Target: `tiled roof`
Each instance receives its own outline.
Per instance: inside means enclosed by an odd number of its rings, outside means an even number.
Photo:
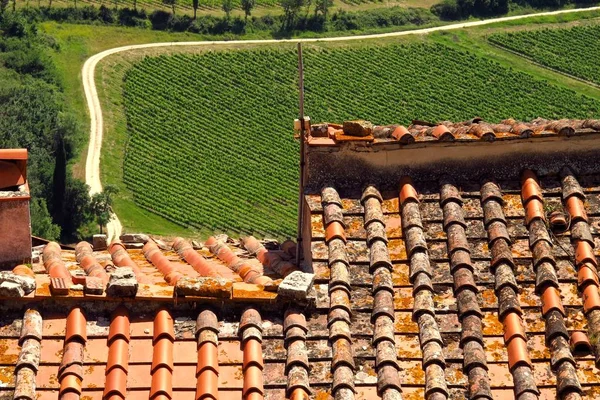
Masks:
[[[376,144],[389,144],[396,143],[404,145],[427,142],[466,142],[508,140],[531,138],[584,135],[600,133],[600,120],[547,120],[539,118],[529,122],[520,122],[513,119],[504,120],[499,123],[488,123],[477,117],[468,121],[460,122],[441,121],[436,123],[414,120],[410,126],[396,125],[377,126],[367,121],[347,121],[342,124],[330,123],[315,124],[311,126],[307,142],[311,146],[333,146],[361,142]],[[300,123],[296,122],[296,128],[300,128]]]
[[[445,164],[430,165],[435,174],[387,160],[405,155],[410,165],[410,149],[391,154],[340,150],[335,168],[319,150],[316,158],[308,158],[311,183],[328,181],[317,190],[306,187],[302,266],[295,266],[296,245],[290,240],[280,245],[250,237],[237,240],[211,237],[202,245],[179,238],[163,241],[142,237],[142,243],[116,242],[101,252],[82,242],[71,252],[51,242],[43,248],[43,258],[30,267],[16,266],[12,280],[35,281],[37,287],[20,298],[3,298],[0,319],[0,398],[33,399],[290,399],[294,400],[409,399],[568,399],[597,398],[600,394],[600,302],[597,255],[600,238],[600,176],[596,166],[577,152],[579,143],[551,162],[534,157],[523,166],[504,153],[506,169],[493,169],[457,162],[465,173],[449,174]],[[300,269],[316,274],[308,300],[285,297],[277,290]],[[536,123],[554,132],[559,147],[584,131],[554,122]],[[352,157],[363,157],[363,174],[352,181],[332,180],[346,165],[353,174]],[[451,133],[472,125],[446,123]],[[590,133],[592,121],[578,123]],[[456,158],[473,155],[455,153]]]
[[[381,193],[371,185],[362,192],[347,192],[340,197],[332,186],[306,198],[311,212],[312,259],[316,274],[317,309],[328,314],[329,325],[344,309],[345,339],[351,343],[354,357],[351,367],[356,399],[385,388],[394,390],[401,383],[403,394],[427,399],[460,398],[504,398],[535,399],[596,397],[600,391],[600,372],[597,368],[600,303],[595,248],[598,233],[596,217],[600,214],[600,179],[597,175],[577,177],[567,168],[558,173],[539,177],[532,171],[523,172],[521,179],[501,181],[490,180],[461,182],[413,180],[408,177],[399,182],[398,191]],[[548,229],[548,215],[555,219],[564,204],[571,230],[555,233]],[[336,382],[335,353],[332,357],[332,391]],[[333,350],[337,332],[330,324],[329,336]],[[382,371],[387,365],[400,373],[388,375]],[[396,351],[385,352],[389,342]]]
[[[158,248],[170,245],[159,242],[144,246],[148,262],[142,250],[112,245],[113,263],[136,264],[141,283],[137,301],[90,295],[69,289],[66,296],[48,290],[48,275],[36,264],[37,290],[24,299],[13,299],[0,325],[4,354],[1,362],[3,393],[10,397],[15,387],[20,398],[44,398],[137,399],[319,398],[392,399],[503,398],[534,399],[595,397],[600,391],[599,370],[595,367],[600,331],[600,304],[595,252],[600,214],[600,177],[578,176],[566,168],[561,174],[540,176],[526,170],[518,180],[473,182],[429,181],[404,178],[395,192],[381,192],[371,185],[361,192],[339,194],[332,185],[306,199],[310,210],[311,260],[316,275],[314,305],[277,304],[273,292],[250,291],[250,285],[224,265],[251,265],[249,276],[263,276],[260,262],[230,242],[227,247],[239,260],[222,251],[223,262],[206,248],[189,251],[191,244],[178,239],[174,243],[180,254]],[[231,299],[174,297],[173,282],[199,274],[234,279]],[[89,247],[81,244],[76,252],[62,250],[59,260],[51,256],[57,247],[49,244],[47,268],[53,276],[82,270]],[[564,205],[571,230],[557,234],[545,228],[551,213],[554,221]],[[111,260],[106,252],[96,252],[86,269],[91,277],[96,264],[106,266]],[[245,240],[251,252],[265,259],[261,244]],[[235,299],[236,285],[244,285],[246,297]],[[268,251],[289,262],[291,255],[283,251]],[[277,285],[277,274],[268,272]]]
[[[33,399],[164,399],[285,398],[286,392],[295,399],[305,399],[310,391],[306,345],[307,326],[305,316],[282,302],[276,291],[266,291],[264,286],[242,281],[262,278],[265,284],[276,282],[297,269],[290,261],[296,247],[287,242],[280,251],[249,237],[242,242],[209,239],[207,247],[195,251],[189,241],[178,238],[173,242],[149,241],[140,249],[141,244],[114,242],[107,251],[92,252],[91,246],[84,242],[77,245],[75,251],[62,250],[55,242],[44,246],[43,259],[29,267],[17,265],[13,274],[36,278],[36,289],[20,298],[6,298],[3,303],[8,313],[0,317],[0,342],[4,353],[0,365],[0,398]],[[100,280],[103,288],[111,279],[115,266],[133,267],[139,287],[135,298],[125,299],[105,293],[100,295],[87,292],[87,279]],[[178,285],[183,281],[199,277],[226,281],[215,288],[201,287],[202,296],[178,295]],[[209,287],[210,281],[201,282]]]

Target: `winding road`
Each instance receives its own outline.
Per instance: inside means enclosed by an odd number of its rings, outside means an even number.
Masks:
[[[118,53],[132,50],[157,47],[184,46],[198,46],[221,45],[285,43],[347,41],[368,39],[385,38],[452,30],[486,25],[500,22],[511,21],[542,16],[547,16],[596,10],[600,10],[600,6],[594,7],[563,10],[475,21],[428,28],[379,34],[338,37],[287,39],[217,41],[169,42],[130,45],[106,50],[87,59],[82,68],[82,78],[85,95],[90,117],[90,139],[86,163],[85,182],[90,186],[90,195],[103,191],[100,176],[100,158],[103,135],[103,120],[101,107],[95,83],[95,70],[98,63],[107,56]],[[107,233],[109,242],[121,235],[122,226],[117,216],[113,214],[111,220],[107,225]]]

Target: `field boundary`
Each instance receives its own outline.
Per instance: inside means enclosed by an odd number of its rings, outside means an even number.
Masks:
[[[106,50],[92,56],[86,60],[82,68],[82,81],[87,105],[90,117],[90,140],[87,154],[85,170],[85,182],[90,186],[90,194],[102,192],[102,184],[100,178],[100,158],[103,136],[103,120],[102,111],[95,82],[95,73],[97,64],[107,56],[122,52],[139,49],[157,47],[184,46],[221,46],[244,44],[307,43],[343,41],[351,41],[425,34],[434,32],[461,29],[530,18],[600,10],[600,6],[594,7],[562,10],[498,18],[460,23],[435,27],[396,32],[338,37],[312,38],[252,40],[174,42],[152,43],[124,46]],[[116,214],[113,213],[110,221],[107,225],[107,233],[109,241],[120,236],[122,229],[122,225]]]

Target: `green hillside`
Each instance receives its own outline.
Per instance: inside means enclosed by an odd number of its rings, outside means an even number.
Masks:
[[[291,236],[295,233],[298,145],[292,138],[292,121],[297,114],[296,56],[293,50],[209,51],[205,54],[146,57],[126,74],[124,94],[129,137],[124,166],[124,179],[137,204],[178,224],[204,230],[250,232],[262,235]],[[577,94],[471,54],[438,44],[395,45],[324,49],[308,48],[305,54],[306,92],[306,108],[313,121],[341,121],[347,119],[364,118],[379,124],[408,123],[412,119],[437,120],[463,120],[478,115],[490,121],[497,121],[509,117],[525,120],[536,118],[587,118],[600,113],[600,102]]]

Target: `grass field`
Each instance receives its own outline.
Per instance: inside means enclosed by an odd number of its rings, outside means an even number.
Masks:
[[[295,231],[298,147],[292,138],[291,123],[297,113],[296,60],[294,51],[256,50],[250,51],[211,52],[201,55],[181,55],[146,58],[130,70],[125,79],[125,106],[129,131],[124,178],[137,204],[181,225],[209,231],[227,230],[263,235],[292,236]],[[478,115],[492,122],[511,117],[526,121],[540,116],[547,118],[590,118],[600,113],[600,102],[533,78],[472,54],[443,45],[418,43],[409,45],[365,46],[360,48],[308,49],[305,54],[306,108],[313,121],[338,121],[363,118],[379,124],[408,123],[411,119],[436,120],[463,120]]]
[[[600,29],[600,25],[592,25],[590,26],[577,26],[566,29],[550,29],[496,34],[489,37],[490,42],[521,54],[540,64],[594,83],[600,86]]]

